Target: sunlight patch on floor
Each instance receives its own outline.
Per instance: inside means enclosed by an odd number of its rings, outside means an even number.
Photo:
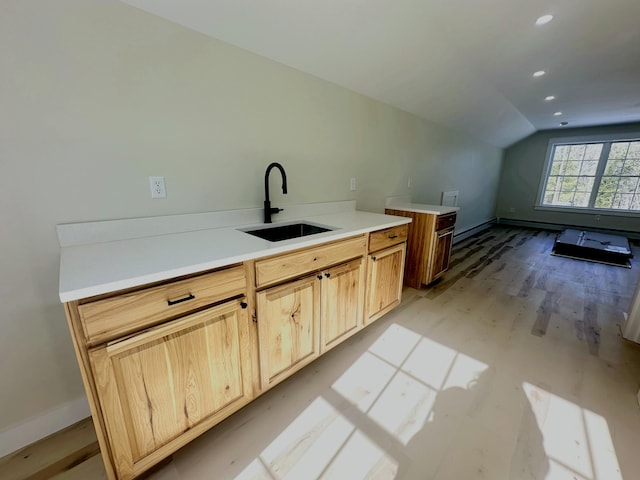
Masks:
[[[374,478],[387,479],[394,478],[398,470],[398,464],[396,460],[378,446],[370,439],[360,431],[356,430],[339,452],[328,468],[320,478],[329,480],[332,479],[359,479]]]
[[[450,348],[440,344],[427,338],[422,338],[417,346],[406,361],[402,368],[405,371],[433,389],[438,390],[442,388],[449,373],[449,368],[454,362],[457,352]]]
[[[432,409],[437,392],[401,371],[396,373],[391,381],[383,391],[372,407],[367,413],[369,417],[385,430],[405,445],[423,428]]]
[[[606,419],[595,413],[534,385],[524,382],[523,389],[528,400],[543,438],[543,448],[549,460],[549,469],[546,479],[575,478],[587,480],[622,480],[622,476]]]
[[[317,478],[394,478],[398,472],[400,462],[385,449],[388,441],[407,446],[424,428],[438,432],[438,419],[446,424],[447,415],[465,415],[462,410],[456,413],[455,399],[470,401],[469,393],[475,390],[488,368],[486,364],[397,324],[391,324],[376,340],[332,385],[332,390],[354,407],[341,413],[339,403],[327,396],[319,396],[299,415],[237,476],[235,480]],[[524,382],[522,388],[531,411],[523,417],[523,430],[518,444],[523,462],[521,473],[539,472],[531,478],[593,480],[623,480],[607,423],[603,417],[534,385]],[[377,429],[389,439],[373,433]]]
[[[328,402],[319,396],[276,438],[237,476],[235,480],[266,479],[335,478],[365,478],[369,475],[385,474],[389,479],[397,470],[398,465],[396,461],[361,432]],[[353,458],[359,459],[354,463]]]
[[[391,324],[378,338],[371,346],[368,350],[394,367],[400,367],[404,362],[412,351],[422,338],[418,333],[397,324]]]
[[[277,474],[279,478],[284,478],[289,475],[293,478],[317,478],[330,462],[352,433],[355,427],[346,419],[330,404],[322,398],[317,398],[268,446],[263,451],[260,456],[271,472]]]
[[[434,413],[433,407],[439,393],[448,389],[472,388],[487,365],[399,325],[393,324],[333,383],[332,388],[393,438],[405,445],[428,424]],[[325,399],[319,396],[247,466],[236,479],[243,480],[262,478],[282,479],[294,478],[394,478],[399,463],[377,443],[367,436]]]
[[[472,389],[481,374],[487,369],[487,365],[397,324],[392,324],[360,358],[333,384],[332,388],[353,404],[405,446],[429,422],[438,393],[450,388]]]

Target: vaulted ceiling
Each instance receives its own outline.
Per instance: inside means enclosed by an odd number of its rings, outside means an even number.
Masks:
[[[563,120],[571,127],[613,124],[640,120],[640,0],[634,0],[226,0],[122,0],[129,4],[210,36],[311,74],[433,121],[470,134],[493,145],[505,147],[538,130],[558,128]],[[545,14],[554,15],[553,21],[537,27],[536,19]],[[539,77],[531,76],[538,69],[547,73]]]

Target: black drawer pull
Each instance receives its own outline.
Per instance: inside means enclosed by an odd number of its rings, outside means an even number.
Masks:
[[[242,309],[246,309],[248,306],[249,305],[245,302],[241,302],[240,305]]]
[[[376,256],[372,256],[372,260],[375,261],[377,260]]]
[[[192,300],[196,298],[193,294],[188,294],[188,295],[182,298],[175,300],[167,300],[168,306],[170,306],[181,303],[187,301]]]
[[[391,235],[387,237],[390,239],[394,239],[398,237],[398,235]]]

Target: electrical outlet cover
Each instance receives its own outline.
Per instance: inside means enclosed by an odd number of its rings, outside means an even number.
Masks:
[[[165,198],[166,196],[165,181],[163,176],[150,176],[149,179],[151,194],[151,198]]]

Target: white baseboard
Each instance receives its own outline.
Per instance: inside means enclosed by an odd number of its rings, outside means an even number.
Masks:
[[[475,226],[475,227],[468,228],[456,234],[455,232],[453,242],[455,244],[478,233],[491,227],[496,224],[496,217],[490,220]]]
[[[30,418],[23,422],[12,425],[0,432],[0,458],[69,426],[91,415],[88,403],[86,397],[83,396],[63,404]]]
[[[636,232],[613,229],[600,228],[594,227],[588,227],[576,225],[561,224],[524,220],[505,218],[499,217],[496,222],[501,225],[508,225],[559,231],[567,229],[574,229],[587,230],[593,232],[597,232],[615,235],[621,235],[633,239],[640,239],[640,232]]]

